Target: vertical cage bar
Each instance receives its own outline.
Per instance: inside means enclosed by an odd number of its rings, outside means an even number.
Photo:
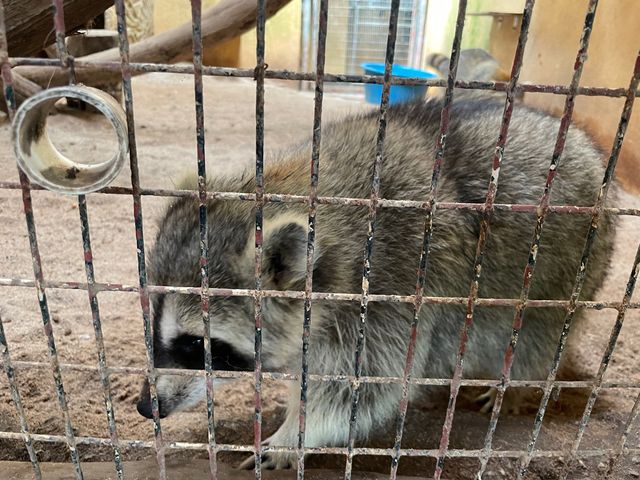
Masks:
[[[476,248],[473,271],[473,276],[470,287],[470,291],[466,306],[466,314],[460,337],[456,364],[450,388],[450,395],[434,475],[434,479],[439,479],[442,473],[455,413],[455,408],[463,372],[463,364],[469,332],[473,324],[475,306],[477,301],[485,249],[490,229],[490,225],[493,215],[493,206],[497,192],[501,167],[515,100],[515,94],[521,70],[528,34],[529,25],[535,0],[527,0],[523,13],[519,37],[512,65],[511,76],[506,92],[506,96],[500,129],[492,162],[492,170],[480,223],[480,231]],[[481,478],[482,472],[477,475]]]
[[[126,22],[126,13],[124,0],[115,0],[121,62],[122,82],[124,95],[128,134],[133,206],[133,214],[135,227],[139,281],[139,292],[143,321],[144,335],[152,415],[153,419],[155,447],[160,479],[166,480],[165,449],[163,441],[159,413],[159,405],[156,384],[157,377],[154,365],[153,352],[153,336],[150,315],[150,304],[147,284],[141,194],[138,163],[131,77],[131,71],[129,63],[129,46]]]
[[[262,270],[263,230],[264,185],[264,83],[266,66],[265,61],[265,31],[266,11],[265,0],[257,0],[256,37],[256,64],[254,77],[256,82],[256,102],[255,107],[256,129],[256,155],[255,172],[256,190],[255,213],[255,283],[254,310],[255,330],[254,353],[254,402],[255,406],[254,420],[255,479],[260,480],[262,473],[261,463],[262,457],[261,441],[262,431],[262,326],[263,321]]]
[[[56,50],[58,57],[64,68],[69,68],[69,84],[76,84],[73,57],[69,55],[65,40],[66,36],[66,32],[64,16],[64,0],[52,0],[53,15],[56,43]]]
[[[43,324],[44,333],[47,339],[49,357],[54,380],[57,399],[63,415],[66,441],[69,449],[76,479],[83,480],[83,475],[70,416],[60,368],[47,299],[45,290],[43,286],[44,278],[38,244],[31,195],[30,182],[22,170],[18,169],[25,215],[32,259],[36,288]],[[11,117],[15,109],[15,93],[12,86],[10,66],[8,62],[8,47],[4,19],[4,7],[0,5],[0,24],[2,29],[0,36],[0,58],[2,62],[2,73],[4,89],[4,94],[8,110]],[[61,11],[55,13],[58,18],[62,15]],[[39,475],[39,467],[34,465]]]
[[[78,195],[78,204],[81,226],[83,245],[85,268],[87,280],[89,301],[92,314],[92,319],[98,355],[98,366],[107,416],[107,420],[117,478],[122,480],[124,476],[122,460],[116,426],[115,413],[111,397],[109,376],[98,302],[95,281],[88,215],[86,195]]]
[[[33,470],[35,480],[41,480],[42,477],[39,462],[33,444],[33,440],[30,433],[26,416],[17,384],[14,371],[12,365],[8,345],[3,326],[2,318],[0,316],[0,349],[2,353],[3,368],[7,377],[12,399],[20,420],[20,426],[23,439]],[[3,95],[9,117],[12,121],[16,109],[15,96],[12,84],[12,79],[11,68],[8,61],[8,44],[6,34],[4,7],[3,2],[0,2],[0,75],[2,79]]]
[[[321,134],[321,123],[323,99],[326,39],[328,18],[328,0],[320,0],[318,42],[314,104],[314,112],[311,161],[310,170],[310,183],[307,242],[305,277],[305,289],[302,346],[301,385],[298,442],[297,447],[298,463],[297,474],[298,480],[304,480],[304,453],[306,422],[306,410],[308,383],[308,354],[311,323],[311,300],[315,244],[317,203],[317,193],[319,177],[319,165]]]
[[[388,37],[385,58],[385,70],[380,107],[379,124],[376,143],[376,150],[373,168],[370,202],[368,216],[368,231],[364,251],[362,282],[362,296],[360,310],[358,333],[355,352],[355,379],[352,384],[351,409],[349,423],[348,450],[344,476],[345,480],[350,480],[353,465],[354,449],[357,426],[357,416],[361,384],[359,378],[362,374],[363,354],[368,313],[369,291],[369,281],[371,266],[371,262],[376,225],[380,186],[380,178],[383,160],[387,121],[387,114],[391,85],[392,69],[394,58],[400,0],[392,0],[390,11]]]
[[[204,334],[205,366],[205,386],[207,410],[208,432],[208,447],[210,478],[217,479],[217,457],[214,424],[214,392],[212,370],[212,359],[210,329],[210,299],[208,291],[209,287],[208,244],[207,191],[205,143],[204,108],[202,68],[202,0],[191,0],[194,79],[195,112],[196,118],[198,189],[199,201],[200,264],[201,284],[201,306]]]
[[[68,66],[68,53],[65,41],[66,33],[64,17],[64,0],[52,0],[53,16],[56,44],[56,48],[58,57],[64,66]]]
[[[107,368],[104,344],[95,280],[86,199],[85,195],[78,195],[78,202],[84,255],[85,269],[87,280],[89,301],[92,314],[92,321],[98,354],[98,366],[107,416],[107,421],[114,457],[114,462],[117,478],[122,479],[124,474],[115,421],[115,414],[111,398],[109,376]],[[54,24],[56,35],[56,48],[59,59],[65,67],[71,67],[69,71],[69,80],[71,84],[75,83],[75,73],[71,56],[69,56],[65,40],[66,32],[64,18],[64,0],[52,0],[54,15]]]
[[[562,478],[566,478],[572,465],[578,451],[594,405],[596,401],[601,388],[604,376],[612,356],[621,330],[624,322],[625,316],[635,288],[637,279],[640,272],[640,243],[637,250],[633,266],[626,287],[623,299],[619,309],[615,324],[612,329],[608,343],[600,364],[599,370],[581,419],[576,437],[571,448],[571,453],[566,463]]]
[[[33,469],[34,477],[38,480],[42,478],[40,467],[33,445],[33,440],[29,431],[28,423],[26,417],[16,380],[15,372],[12,365],[8,347],[8,343],[5,334],[2,319],[0,316],[0,349],[2,357],[3,368],[6,374],[12,399],[19,417],[21,431],[24,443]]]
[[[521,29],[513,64],[512,69],[510,82],[507,91],[507,102],[505,109],[501,131],[496,147],[496,154],[494,158],[494,172],[496,169],[496,160],[497,162],[497,169],[499,170],[506,143],[509,120],[512,114],[514,98],[522,64],[531,18],[535,4],[535,0],[528,0],[525,6],[521,22]],[[501,384],[503,388],[499,388],[496,400],[497,408],[492,409],[492,415],[489,428],[485,437],[483,449],[483,455],[480,459],[480,468],[475,477],[481,479],[486,468],[490,455],[492,446],[492,442],[496,427],[504,394],[506,389],[506,384]],[[495,186],[493,186],[493,177],[490,191],[493,187],[493,194],[488,193],[487,198],[487,206],[492,208],[497,188],[497,177]],[[477,299],[477,287],[475,290],[475,299]],[[485,226],[484,219],[481,228]],[[485,220],[488,222],[489,218]]]
[[[543,394],[535,420],[531,437],[527,449],[527,453],[521,460],[517,479],[523,478],[528,469],[542,425],[544,417],[555,379],[570,330],[580,295],[586,276],[586,271],[591,250],[596,238],[599,221],[603,212],[604,205],[611,183],[619,155],[631,115],[637,89],[640,82],[640,52],[635,63],[634,70],[630,83],[611,152],[595,205],[595,211],[592,216],[581,258],[581,262],[577,272],[575,282],[565,317],[563,327],[550,371],[546,381]],[[590,30],[595,12],[595,7],[588,12],[583,35],[589,35],[584,32]],[[586,44],[581,50],[586,58]]]
[[[404,370],[403,374],[401,400],[399,405],[390,474],[390,480],[396,480],[399,463],[401,446],[408,404],[410,386],[409,383],[413,366],[417,333],[418,321],[422,305],[428,260],[433,230],[433,218],[436,208],[436,196],[443,162],[451,108],[458,65],[461,40],[463,31],[467,5],[467,0],[460,0],[457,15],[450,59],[450,65],[440,123],[439,135],[436,142],[435,156],[430,188],[427,200],[427,208],[423,231],[423,240],[417,276],[413,317],[411,325]]]
[[[605,478],[607,479],[611,478],[616,463],[624,451],[630,433],[636,421],[640,415],[640,394],[638,394],[626,423],[625,428],[617,444],[614,452],[611,456],[608,463],[608,469]]]

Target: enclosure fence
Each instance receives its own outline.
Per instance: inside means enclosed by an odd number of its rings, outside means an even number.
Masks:
[[[227,451],[254,453],[256,480],[262,476],[261,455],[271,451],[296,453],[298,478],[305,477],[305,454],[338,454],[346,457],[344,479],[350,479],[355,455],[383,455],[390,458],[389,479],[395,479],[401,457],[430,457],[436,460],[433,479],[440,479],[447,458],[469,457],[478,461],[476,478],[482,478],[490,458],[504,457],[518,460],[518,478],[523,478],[533,457],[564,458],[566,478],[577,459],[592,457],[605,458],[609,476],[622,455],[640,454],[640,448],[626,444],[640,410],[639,394],[619,439],[605,448],[581,449],[581,442],[601,388],[640,389],[636,382],[603,380],[628,309],[640,309],[640,303],[631,301],[640,268],[640,247],[636,255],[622,300],[601,302],[579,300],[589,260],[602,214],[640,216],[640,209],[604,207],[640,81],[640,55],[636,58],[628,88],[607,88],[579,86],[599,0],[589,0],[570,85],[520,84],[519,79],[535,0],[526,0],[509,82],[456,81],[456,73],[468,0],[459,0],[449,71],[447,79],[399,79],[392,76],[400,0],[391,0],[384,76],[324,74],[328,0],[320,1],[315,73],[270,70],[265,62],[266,0],[257,0],[257,31],[256,66],[254,70],[202,66],[201,0],[191,0],[193,31],[193,65],[177,65],[130,62],[124,0],[116,0],[121,63],[77,61],[66,51],[63,0],[52,0],[58,59],[9,58],[3,7],[0,1],[0,61],[5,99],[12,117],[17,105],[12,84],[12,67],[24,65],[61,68],[69,74],[69,83],[75,83],[75,71],[121,71],[128,131],[131,187],[105,187],[97,193],[132,196],[139,277],[138,285],[95,282],[86,196],[77,196],[86,271],[86,283],[44,279],[32,206],[32,191],[41,190],[20,170],[20,183],[1,181],[0,188],[21,190],[33,264],[34,278],[0,278],[0,285],[36,288],[51,363],[12,360],[0,318],[2,364],[20,422],[20,433],[0,431],[0,439],[23,440],[37,479],[42,478],[34,442],[66,443],[77,479],[84,478],[77,445],[109,446],[112,450],[117,478],[125,478],[122,456],[123,449],[155,449],[160,478],[166,479],[165,451],[178,450],[208,451],[211,479],[218,476],[217,453]],[[144,72],[184,73],[193,75],[196,119],[198,190],[182,190],[144,189],[140,186],[131,75]],[[383,83],[370,198],[320,197],[318,188],[324,82],[351,83]],[[423,200],[393,200],[380,198],[380,181],[384,167],[384,145],[391,84],[445,87],[429,196]],[[256,83],[255,193],[207,191],[203,94],[203,75],[253,78]],[[437,197],[441,168],[446,159],[446,145],[454,88],[492,90],[506,94],[485,203],[443,203]],[[264,193],[264,86],[266,78],[315,82],[312,152],[308,194],[292,195]],[[537,205],[495,204],[502,160],[516,95],[523,91],[565,96],[565,103],[542,197]],[[590,207],[548,205],[576,99],[580,95],[626,98],[596,203]],[[145,244],[141,198],[145,196],[192,197],[199,199],[201,287],[148,285],[145,267]],[[363,252],[362,292],[358,293],[314,293],[312,280],[317,206],[324,204],[368,207],[368,233]],[[206,203],[214,198],[255,203],[255,289],[214,288],[209,284]],[[414,295],[371,295],[368,284],[378,211],[382,208],[417,209],[424,213],[423,241]],[[480,213],[481,223],[468,297],[424,296],[434,217],[439,209],[471,210]],[[206,357],[203,370],[160,369],[154,367],[149,297],[150,293],[200,294]],[[269,202],[306,204],[309,208],[305,291],[279,291],[262,289],[262,245],[263,207]],[[535,273],[539,243],[548,213],[589,216],[591,221],[571,296],[568,300],[528,300],[531,279]],[[537,214],[519,298],[477,298],[483,257],[493,215],[497,210]],[[359,334],[354,353],[356,368],[352,375],[315,375],[308,373],[308,349],[314,301],[360,302]],[[209,301],[214,296],[242,296],[254,299],[255,323],[255,368],[253,372],[216,371],[212,367]],[[400,377],[374,377],[362,375],[362,355],[370,302],[402,302],[413,306],[413,318],[407,344],[404,374]],[[159,413],[155,379],[159,373],[205,377],[208,423],[208,443],[164,442]],[[467,306],[452,378],[422,378],[411,376],[420,310],[426,304],[457,304]],[[103,339],[98,294],[107,291],[138,292],[142,313],[147,363],[145,367],[108,366]],[[47,299],[49,289],[87,290],[98,353],[97,366],[59,363]],[[262,303],[267,296],[304,300],[301,373],[297,374],[262,372]],[[511,340],[505,352],[501,380],[463,379],[465,349],[477,306],[515,306]],[[557,381],[556,375],[577,309],[612,309],[618,312],[596,378],[584,381]],[[547,379],[540,381],[511,380],[511,372],[525,310],[530,307],[564,307],[565,323]],[[352,388],[349,440],[345,447],[306,447],[305,442],[307,389],[309,381],[347,382]],[[253,378],[255,405],[253,446],[218,443],[214,426],[214,378]],[[355,446],[355,430],[361,386],[366,383],[393,383],[402,386],[393,448],[368,448]],[[149,379],[155,441],[125,440],[118,437],[109,378],[114,373],[144,374]],[[299,433],[296,447],[262,446],[262,380],[297,380],[301,383]],[[433,449],[409,449],[402,446],[410,387],[419,385],[449,386],[450,394],[439,445]],[[68,407],[61,371],[97,371],[100,377],[108,423],[108,438],[75,435]],[[51,368],[66,435],[34,434],[29,428],[16,378],[20,370]],[[449,449],[457,398],[462,386],[495,387],[498,391],[482,449]],[[527,447],[523,450],[493,449],[493,441],[506,389],[525,386],[539,388],[543,393]],[[537,442],[553,388],[585,388],[591,391],[570,449],[538,450]]]

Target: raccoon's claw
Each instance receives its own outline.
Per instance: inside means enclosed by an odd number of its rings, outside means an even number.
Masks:
[[[518,390],[509,389],[505,392],[502,404],[502,410],[510,414],[517,415],[521,414],[521,406],[526,405],[524,394]],[[474,400],[476,403],[481,404],[480,412],[484,414],[491,412],[495,404],[498,391],[496,388],[489,388],[486,392],[478,396]]]
[[[474,402],[481,405],[480,412],[484,414],[489,413],[492,409],[495,403],[497,395],[497,389],[493,388],[489,388],[486,392],[474,398]]]
[[[270,470],[279,469],[288,469],[293,467],[293,458],[291,454],[287,452],[265,452],[261,458],[261,465],[262,469]],[[240,464],[239,469],[251,470],[255,469],[255,455],[252,455]]]

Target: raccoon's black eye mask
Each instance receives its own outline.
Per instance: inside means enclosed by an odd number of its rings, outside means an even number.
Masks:
[[[175,362],[184,368],[191,369],[204,369],[204,338],[186,334],[178,336],[172,343],[170,355]],[[232,346],[228,343],[219,339],[211,338],[212,366],[214,370],[243,371],[252,371],[254,362],[252,357],[248,357],[240,353]]]

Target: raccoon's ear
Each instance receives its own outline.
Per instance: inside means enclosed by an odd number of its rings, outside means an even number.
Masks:
[[[290,289],[304,280],[306,268],[307,242],[307,232],[308,226],[307,219],[302,216],[291,216],[287,215],[280,218],[265,220],[263,243],[263,272],[266,281],[270,283],[277,289]],[[316,242],[314,256],[314,262],[318,259],[321,252]]]

